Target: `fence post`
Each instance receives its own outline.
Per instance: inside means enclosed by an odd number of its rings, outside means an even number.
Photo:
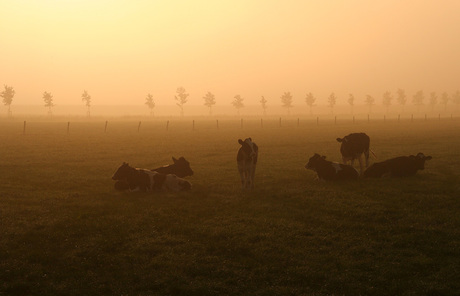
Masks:
[[[192,120],[192,130],[195,130],[195,120]]]
[[[413,114],[411,114],[411,122],[413,122]]]
[[[107,130],[108,121],[105,122],[105,127],[104,132],[108,131]]]
[[[69,133],[70,126],[70,122],[68,122],[67,127],[67,133]]]
[[[300,123],[300,119],[298,117],[297,123],[297,127],[299,127]]]
[[[216,120],[216,126],[218,130],[219,128],[219,122],[220,121]]]
[[[26,130],[26,121],[24,121],[23,129],[23,133],[25,136]]]
[[[169,128],[169,119],[166,124],[166,129],[168,132]]]
[[[367,120],[368,118],[368,124],[370,121],[370,117],[368,113]]]
[[[425,114],[425,122],[427,119],[427,114]]]
[[[438,120],[440,120],[441,119],[440,114],[439,112],[438,116]]]
[[[335,126],[337,122],[337,116],[335,116],[334,122]]]
[[[400,121],[400,114],[398,114],[398,124]]]
[[[317,125],[319,125],[319,117],[317,117]]]
[[[243,119],[241,119],[241,128],[243,128]]]
[[[263,119],[261,118],[260,124],[261,122],[261,128],[263,128]]]
[[[279,127],[281,127],[281,116],[279,119]]]
[[[386,116],[385,114],[383,120],[385,124],[386,121]]]
[[[140,131],[141,121],[139,121],[138,127],[137,131],[139,132]]]
[[[355,124],[355,116],[353,116],[353,124]]]

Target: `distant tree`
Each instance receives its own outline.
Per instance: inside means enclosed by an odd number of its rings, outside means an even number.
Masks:
[[[82,101],[86,103],[85,104],[87,108],[87,116],[90,117],[91,98],[91,97],[85,89],[84,92],[82,95]]]
[[[146,98],[146,102],[145,103],[150,110],[150,115],[153,116],[154,114],[154,109],[156,105],[153,98],[153,95],[149,93]]]
[[[369,109],[369,113],[371,113],[372,107],[375,103],[375,99],[370,95],[367,95],[365,100],[365,104],[368,105]]]
[[[398,89],[397,92],[397,96],[396,98],[398,102],[401,106],[402,110],[402,112],[404,112],[404,108],[407,101],[406,95],[404,90],[402,89]]]
[[[11,86],[4,85],[4,91],[1,92],[0,95],[3,98],[3,102],[5,106],[8,106],[8,117],[11,117],[12,115],[11,106],[13,98],[15,94],[15,91],[13,87]]]
[[[310,110],[310,115],[312,115],[312,109],[315,105],[315,103],[316,99],[311,92],[310,92],[306,95],[305,100],[306,104],[309,106]]]
[[[175,100],[177,101],[176,105],[180,108],[181,112],[181,116],[185,116],[184,115],[183,107],[186,102],[187,104],[187,98],[189,95],[183,87],[178,87],[176,91],[177,95],[175,96]]]
[[[438,98],[436,93],[435,92],[431,92],[430,95],[429,103],[431,107],[431,110],[433,113],[435,105],[438,103]]]
[[[424,95],[423,91],[420,90],[414,95],[412,100],[413,104],[417,107],[417,112],[421,111],[420,110],[420,108],[423,104],[424,99]]]
[[[382,105],[385,107],[386,111],[387,114],[389,111],[390,105],[391,107],[391,103],[393,99],[393,98],[390,92],[388,91],[386,91],[383,95],[382,101]]]
[[[446,111],[447,109],[447,105],[450,99],[448,94],[447,92],[443,92],[441,96],[441,103],[444,105],[445,109]]]
[[[331,109],[331,113],[333,113],[333,109],[336,104],[337,97],[336,96],[334,93],[330,93],[332,94],[328,97],[328,104]]]
[[[460,91],[457,90],[453,95],[452,98],[453,103],[457,105],[456,109],[457,108],[458,109],[460,105]]]
[[[350,105],[351,109],[351,113],[354,114],[354,104],[355,98],[353,94],[349,94],[348,103]]]
[[[212,108],[216,103],[214,94],[208,91],[206,95],[203,98],[205,102],[204,101],[204,105],[208,107],[209,109],[209,115],[212,115]]]
[[[281,97],[282,106],[286,108],[287,108],[288,114],[289,116],[290,112],[290,108],[294,107],[293,106],[292,104],[293,100],[292,94],[289,92],[284,92],[284,93]]]
[[[263,111],[263,115],[265,116],[266,114],[267,104],[266,106],[267,100],[263,97],[265,96],[261,96],[261,100],[260,101]]]
[[[45,91],[43,94],[43,99],[45,103],[45,107],[48,107],[48,115],[51,116],[52,114],[52,108],[54,105],[53,101],[53,97],[52,94]]]
[[[237,110],[237,114],[240,115],[240,109],[244,107],[244,102],[243,104],[244,99],[239,95],[235,95],[234,98],[234,102],[233,100],[232,104]]]

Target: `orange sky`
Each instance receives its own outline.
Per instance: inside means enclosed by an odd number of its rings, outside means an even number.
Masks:
[[[387,0],[297,0],[276,1],[272,0],[221,0],[167,0],[0,0],[0,85],[6,84],[14,87],[17,92],[12,104],[43,104],[42,92],[52,92],[56,104],[82,104],[81,95],[86,88],[90,94],[94,104],[143,104],[147,93],[152,93],[157,104],[174,104],[175,89],[181,85],[190,93],[189,104],[203,105],[203,95],[209,91],[215,94],[217,105],[230,105],[234,95],[241,94],[247,104],[257,104],[263,94],[272,105],[281,105],[280,96],[288,90],[294,95],[294,105],[304,105],[305,93],[312,92],[317,98],[319,104],[325,104],[330,93],[335,92],[338,98],[337,104],[345,104],[349,93],[355,94],[358,105],[368,93],[378,99],[384,91],[402,88],[410,95],[418,90],[452,93],[460,88],[460,0],[419,0],[415,1]]]

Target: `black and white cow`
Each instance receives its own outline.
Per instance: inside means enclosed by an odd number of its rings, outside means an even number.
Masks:
[[[342,138],[337,138],[336,140],[341,143],[340,151],[342,156],[343,164],[347,164],[351,160],[351,166],[353,166],[355,158],[359,160],[360,168],[360,172],[362,176],[363,172],[363,167],[362,156],[364,153],[366,169],[369,165],[369,160],[370,140],[369,136],[364,133],[352,133]]]
[[[337,162],[326,161],[326,156],[322,156],[316,153],[309,159],[309,160],[304,168],[312,170],[316,172],[319,180],[324,181],[337,181],[354,180],[358,179],[359,175],[358,171],[349,165],[341,164]]]
[[[161,190],[180,191],[191,190],[191,183],[173,174],[164,174],[146,169],[134,168],[127,163],[123,163],[117,170],[112,177],[113,180],[117,181],[114,186],[115,189],[121,191],[141,191],[145,192]]]
[[[246,138],[245,140],[239,139],[238,142],[241,146],[238,151],[237,156],[237,164],[239,173],[241,178],[242,188],[247,188],[254,189],[254,179],[256,166],[258,158],[258,146],[253,142],[251,138]]]
[[[169,165],[167,165],[151,170],[164,174],[174,174],[179,177],[181,178],[189,176],[192,176],[194,173],[190,166],[190,164],[184,157],[180,157],[179,160],[172,156],[173,164]]]
[[[418,153],[416,156],[412,155],[408,156],[402,156],[375,163],[368,168],[364,173],[364,177],[371,178],[377,178],[389,176],[394,177],[402,177],[415,175],[418,170],[423,170],[425,166],[425,161],[433,159],[431,156],[426,156],[422,153]]]

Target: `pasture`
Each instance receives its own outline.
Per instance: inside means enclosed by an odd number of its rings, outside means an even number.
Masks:
[[[460,295],[460,119],[405,122],[344,123],[305,121],[297,128],[297,119],[288,120],[279,128],[276,118],[260,127],[260,119],[247,119],[242,129],[237,119],[228,118],[220,121],[218,130],[214,119],[197,121],[193,131],[189,121],[171,120],[169,132],[164,127],[164,123],[156,120],[145,121],[138,132],[138,119],[111,120],[105,133],[105,119],[71,122],[70,132],[66,133],[67,121],[28,120],[25,135],[21,121],[0,121],[0,295]],[[396,156],[422,152],[433,157],[416,176],[402,179],[380,179],[334,184],[316,182],[314,173],[303,168],[315,151],[334,161],[340,161],[339,146],[335,139],[352,132],[365,132],[371,137],[371,147],[379,161]],[[145,194],[115,192],[111,175],[125,161],[134,167],[152,168],[171,163],[171,156],[183,156],[190,162],[195,174],[187,179],[194,185],[190,192]],[[260,148],[254,191],[242,191],[236,166],[237,139],[251,136]]]

